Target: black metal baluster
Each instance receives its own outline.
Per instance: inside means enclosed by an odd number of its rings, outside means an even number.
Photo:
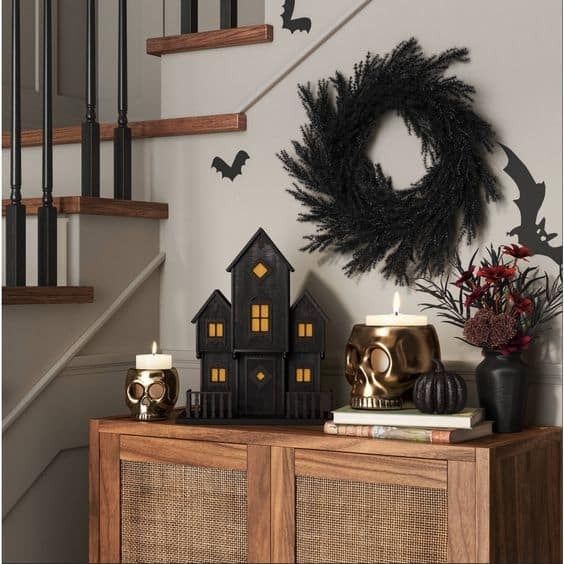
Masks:
[[[12,59],[11,144],[10,159],[11,157],[10,202],[6,209],[6,286],[13,287],[26,285],[26,234],[25,230],[26,214],[26,208],[21,202],[21,87],[20,68],[21,55],[20,26],[20,0],[12,0]]]
[[[38,286],[57,286],[57,209],[53,205],[53,156],[52,133],[52,0],[44,0],[43,5],[43,152],[42,181],[43,185],[42,206],[38,208]]]
[[[220,28],[223,29],[232,28],[236,28],[238,24],[238,0],[220,0]]]
[[[85,120],[82,124],[82,196],[100,197],[100,129],[96,117],[97,93],[96,34],[96,0],[87,0],[87,4],[86,65],[86,113]]]
[[[118,127],[114,129],[114,199],[131,200],[131,131],[128,125],[127,111],[128,107],[127,76],[127,0],[119,0],[119,25],[118,52]]]
[[[181,34],[194,33],[198,31],[198,0],[181,0]]]
[[[228,418],[232,418],[232,393],[230,392],[229,391],[227,396],[228,406]]]

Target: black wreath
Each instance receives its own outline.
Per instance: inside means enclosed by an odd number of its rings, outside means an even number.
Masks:
[[[421,275],[435,275],[444,271],[464,236],[470,243],[483,221],[486,203],[499,198],[495,179],[484,157],[494,146],[494,134],[491,127],[472,110],[473,87],[453,76],[447,77],[443,75],[452,63],[469,61],[468,49],[452,48],[437,56],[425,57],[417,41],[412,39],[401,43],[389,54],[382,56],[368,54],[365,60],[354,66],[354,75],[348,79],[339,71],[329,80],[320,81],[315,95],[310,85],[299,85],[299,94],[310,122],[301,128],[302,142],[292,141],[295,157],[283,151],[278,155],[287,171],[301,186],[295,183],[288,191],[309,210],[299,215],[299,220],[316,223],[316,233],[308,236],[304,251],[328,250],[352,257],[344,268],[347,276],[368,272],[385,258],[384,275],[404,284]],[[420,139],[427,172],[422,178],[403,191],[394,190],[391,178],[368,158],[366,148],[372,141],[375,128],[384,114],[394,110],[404,121],[409,131]],[[336,96],[333,102],[330,84],[334,87]]]

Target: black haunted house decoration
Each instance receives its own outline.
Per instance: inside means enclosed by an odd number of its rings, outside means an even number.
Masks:
[[[331,403],[330,393],[320,391],[320,362],[325,353],[326,316],[310,294],[305,291],[290,308],[290,273],[294,270],[264,230],[260,228],[228,267],[232,282],[232,305],[219,290],[215,290],[192,320],[196,325],[196,354],[201,360],[201,392],[188,391],[186,414],[182,421],[195,423],[204,421],[227,422],[236,419],[240,422],[261,423],[319,422],[325,418]]]

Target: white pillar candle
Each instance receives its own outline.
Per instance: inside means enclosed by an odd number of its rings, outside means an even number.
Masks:
[[[366,317],[365,324],[369,326],[384,326],[388,327],[407,326],[424,326],[428,324],[427,316],[423,315],[414,315],[400,314],[400,300],[399,293],[395,291],[393,302],[393,313],[389,314],[375,315],[367,315]]]
[[[172,368],[172,356],[167,354],[157,354],[157,343],[153,341],[152,354],[144,354],[136,355],[136,369],[141,370],[164,370]]]

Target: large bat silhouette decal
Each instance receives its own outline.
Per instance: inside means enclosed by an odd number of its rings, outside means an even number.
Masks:
[[[281,15],[283,22],[282,27],[289,30],[292,34],[296,31],[303,31],[310,32],[312,23],[310,18],[306,17],[303,17],[292,19],[295,6],[295,0],[285,0],[283,7],[283,12]]]
[[[545,226],[547,219],[543,218],[537,224],[537,218],[545,197],[545,183],[536,183],[530,172],[521,160],[507,147],[500,144],[508,157],[508,161],[504,170],[514,181],[519,191],[519,198],[514,201],[518,208],[521,216],[521,224],[510,231],[508,235],[512,236],[517,235],[519,243],[525,245],[535,254],[546,255],[562,267],[562,246],[553,247],[547,243],[557,237],[557,233],[547,233]]]
[[[211,167],[216,169],[216,171],[222,173],[222,179],[226,177],[233,181],[237,175],[242,174],[242,168],[250,157],[246,151],[239,150],[235,157],[231,166],[226,163],[222,158],[217,156],[213,159]]]

